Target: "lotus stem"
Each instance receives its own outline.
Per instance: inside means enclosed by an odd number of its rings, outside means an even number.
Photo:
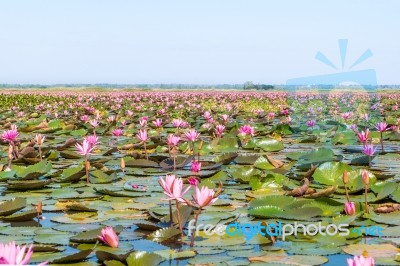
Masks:
[[[144,147],[146,159],[147,161],[149,159],[148,156],[146,144],[146,142],[144,142]]]
[[[370,168],[371,166],[371,156],[368,156],[368,164]]]
[[[347,201],[350,202],[350,198],[348,192],[347,186],[345,183],[344,186],[346,195]]]
[[[10,170],[12,162],[12,161],[14,150],[14,148],[12,144],[10,144],[8,154],[8,167]]]
[[[368,185],[365,185],[365,205],[366,213],[369,213],[368,203],[367,199]]]
[[[42,156],[41,145],[38,145],[38,149],[40,160],[41,162],[42,160]]]
[[[197,223],[199,216],[201,212],[201,207],[200,207],[197,212],[195,218],[194,227],[194,231],[192,233],[190,245],[190,247],[193,247],[195,238]]]
[[[170,217],[170,221],[171,227],[173,225],[172,210],[172,203],[170,199],[169,203],[169,207]]]
[[[87,181],[87,185],[88,184],[90,183],[89,178],[89,173],[90,163],[87,158],[86,156],[85,159],[85,169]]]
[[[183,235],[183,231],[182,227],[180,214],[179,207],[179,202],[180,201],[176,200],[176,204],[177,218],[178,223],[181,234],[182,237]]]
[[[380,140],[382,152],[380,153],[383,154],[384,152],[383,137],[383,132],[380,132]]]

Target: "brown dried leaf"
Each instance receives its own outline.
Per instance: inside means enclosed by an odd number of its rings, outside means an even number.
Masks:
[[[279,168],[283,166],[284,164],[284,163],[278,160],[274,159],[271,157],[267,155],[266,156],[266,157],[270,164],[271,163],[275,168]]]
[[[373,210],[377,213],[388,213],[400,210],[400,204],[394,203],[383,203],[385,204],[381,204],[376,208]]]
[[[298,187],[294,189],[290,192],[286,195],[288,195],[292,196],[297,197],[305,195],[305,194],[308,190],[309,186],[309,181],[306,177],[304,180],[304,184],[300,187]]]
[[[338,186],[336,185],[334,186],[332,186],[326,189],[322,190],[318,192],[317,193],[314,188],[315,193],[310,193],[310,194],[305,197],[310,198],[326,197],[329,196],[335,192],[337,190]]]

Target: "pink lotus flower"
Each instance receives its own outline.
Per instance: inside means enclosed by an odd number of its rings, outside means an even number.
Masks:
[[[186,121],[182,121],[181,125],[179,126],[182,128],[188,128],[189,127],[189,123]]]
[[[210,130],[212,126],[210,123],[206,123],[202,125],[202,128],[209,130]]]
[[[157,118],[156,120],[152,122],[155,127],[158,128],[162,127],[163,123],[162,119]]]
[[[226,114],[225,114],[221,115],[221,116],[223,123],[227,124],[229,121],[229,116]]]
[[[101,234],[100,236],[97,236],[99,240],[100,240],[105,243],[111,247],[116,248],[119,246],[119,238],[111,226],[107,226],[107,227],[102,229]]]
[[[164,191],[164,194],[168,196],[168,200],[173,200],[173,199],[177,200],[181,202],[185,202],[182,198],[185,193],[190,189],[189,185],[185,190],[183,187],[183,182],[181,178],[176,178],[175,175],[166,175],[166,178],[164,182],[164,179],[160,177],[159,182]]]
[[[346,113],[342,113],[341,116],[344,120],[346,120],[352,117],[353,114],[350,112],[344,112]]]
[[[205,113],[204,111],[203,117],[207,120],[211,119],[212,117],[210,112],[206,111]]]
[[[362,150],[364,154],[368,156],[372,156],[374,155],[376,151],[376,146],[375,148],[373,144],[366,144],[368,145],[364,145],[363,150]]]
[[[148,130],[143,129],[139,130],[139,131],[136,136],[141,142],[147,142],[145,141],[149,140],[148,133],[147,135],[147,131]]]
[[[289,110],[287,109],[285,109],[281,111],[282,115],[286,115],[285,116],[289,115]]]
[[[347,265],[350,266],[373,266],[375,265],[374,258],[370,257],[365,257],[362,255],[358,256],[354,256],[354,257],[352,260],[351,258],[347,259]]]
[[[30,245],[27,251],[27,246],[16,246],[15,242],[11,242],[7,244],[4,244],[0,243],[0,264],[3,265],[28,265],[30,260],[33,253],[32,249],[33,247],[34,246]],[[47,261],[42,263],[38,265],[47,265]]]
[[[89,124],[94,128],[95,128],[99,126],[99,124],[97,120],[95,119],[91,120],[90,119]]]
[[[133,111],[129,110],[125,113],[129,116],[132,116],[134,114]]]
[[[361,117],[363,119],[368,122],[369,120],[369,114],[365,113],[366,114],[362,114]]]
[[[94,147],[97,143],[98,145],[98,137],[95,135],[88,135],[90,136],[86,136],[84,139],[88,142],[91,147]]]
[[[81,146],[78,142],[75,146],[79,154],[86,157],[86,156],[91,154],[91,153],[94,148],[94,146],[93,146],[89,143],[87,139],[84,139]]]
[[[225,126],[223,125],[217,125],[215,128],[215,133],[218,138],[219,138],[223,136],[225,130]]]
[[[194,160],[192,163],[191,167],[191,171],[194,172],[200,172],[201,168],[201,162]]]
[[[1,138],[2,136],[2,139],[6,141],[11,143],[15,142],[19,134],[17,130],[15,129],[9,129],[11,130],[7,130],[3,132]]]
[[[171,147],[173,147],[177,146],[180,140],[180,137],[176,136],[172,134],[169,134],[167,138],[167,145]]]
[[[370,134],[369,129],[366,129],[366,131],[364,131],[357,133],[358,138],[360,142],[365,143],[367,142],[370,136]]]
[[[377,123],[375,127],[379,132],[383,132],[387,130],[387,125],[388,127],[387,123],[383,122],[378,122],[380,123]]]
[[[205,186],[203,186],[200,190],[197,186],[195,189],[195,194],[192,196],[194,201],[200,208],[211,205],[212,204],[218,199],[218,197],[214,197],[215,193],[213,190]]]
[[[316,125],[316,121],[314,120],[308,120],[306,123],[308,127],[314,127]]]
[[[197,178],[192,176],[193,177],[189,177],[188,180],[188,181],[190,185],[195,187],[198,186],[199,182]]]
[[[140,117],[139,122],[140,126],[143,128],[147,125],[148,121],[148,117],[146,116],[145,116],[141,118]]]
[[[275,117],[275,113],[273,112],[269,112],[267,116],[267,119],[270,120],[274,118]]]
[[[354,202],[347,202],[345,203],[345,207],[344,209],[346,214],[350,216],[351,216],[355,215],[356,211],[355,204]]]
[[[107,118],[107,122],[109,123],[113,123],[111,122],[115,121],[115,116],[111,116]]]
[[[193,142],[197,140],[200,135],[200,133],[199,133],[194,129],[193,129],[189,130],[190,131],[184,133],[185,136],[187,140],[191,141]]]
[[[83,122],[87,122],[89,118],[88,115],[84,115],[80,117],[80,120]]]
[[[239,128],[238,133],[240,136],[244,136],[248,135],[249,136],[254,136],[254,128],[252,126],[248,125],[244,125]]]
[[[118,137],[123,135],[124,133],[125,132],[121,129],[115,129],[112,131],[112,135]]]
[[[173,119],[172,121],[172,125],[176,128],[177,128],[181,127],[183,120],[181,119]]]
[[[43,144],[46,137],[41,134],[37,134],[35,137],[35,141],[39,146]]]

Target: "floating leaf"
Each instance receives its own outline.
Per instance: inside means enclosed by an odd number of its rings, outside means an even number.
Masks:
[[[151,234],[146,238],[149,240],[151,240],[157,242],[162,242],[167,240],[180,234],[180,230],[173,227],[169,227],[167,228],[163,228],[156,231]]]
[[[275,139],[260,139],[255,142],[256,146],[260,148],[265,151],[270,152],[280,151],[280,150],[284,149],[283,143]]]
[[[382,244],[373,245],[361,244],[353,244],[343,247],[342,250],[347,253],[355,256],[359,256],[361,255],[366,251],[368,252],[368,256],[375,258],[380,257],[393,257],[398,253],[400,252],[400,249],[390,244],[386,244],[382,243]]]
[[[44,160],[36,164],[26,167],[22,167],[14,165],[10,168],[16,171],[16,176],[22,179],[35,179],[48,173],[52,168],[52,164],[46,160]]]
[[[57,180],[60,182],[76,182],[80,180],[85,174],[84,166],[80,165],[75,167],[70,167],[66,169],[63,170],[61,175],[59,179]]]
[[[56,264],[70,263],[79,262],[86,259],[92,252],[92,250],[84,250],[79,252],[65,256],[66,257],[58,258],[56,259],[51,261],[51,263]]]
[[[9,215],[25,208],[27,204],[27,202],[25,198],[17,198],[10,200],[0,204],[0,216],[4,216]]]
[[[157,265],[164,260],[160,255],[152,253],[148,253],[144,251],[138,251],[131,253],[128,257],[126,261],[128,265],[129,266],[134,266],[153,265]]]
[[[339,162],[326,162],[319,166],[315,171],[313,175],[315,181],[316,181],[322,184],[328,185],[332,185],[341,184],[342,180],[342,176],[344,171],[351,171],[351,167],[343,163]]]
[[[98,240],[97,236],[101,235],[101,232],[103,228],[100,228],[83,232],[82,232],[70,238],[71,241],[81,243],[96,243]],[[118,225],[112,228],[117,235],[123,230],[123,226],[119,225]]]
[[[10,180],[7,182],[9,190],[10,189],[17,190],[30,190],[43,188],[45,186],[51,183],[53,181],[51,180],[28,180],[12,181]]]
[[[37,211],[35,210],[29,210],[31,211],[27,211],[19,213],[15,213],[11,215],[3,217],[0,217],[0,219],[1,219],[5,221],[14,222],[27,221],[31,220],[36,217],[37,217]]]

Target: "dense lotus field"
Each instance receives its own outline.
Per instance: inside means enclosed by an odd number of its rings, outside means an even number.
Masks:
[[[400,94],[392,93],[242,92],[176,92],[144,91],[74,92],[3,91],[0,97],[0,145],[0,262],[84,265],[289,265],[354,265],[348,259],[374,261],[376,265],[396,265],[400,264],[400,131]],[[288,233],[283,237],[277,225],[300,224],[296,235]],[[345,225],[348,230],[346,235],[340,235],[334,226],[324,232],[315,230],[314,226]],[[17,250],[13,243],[26,246],[19,258],[12,258],[10,250]]]

